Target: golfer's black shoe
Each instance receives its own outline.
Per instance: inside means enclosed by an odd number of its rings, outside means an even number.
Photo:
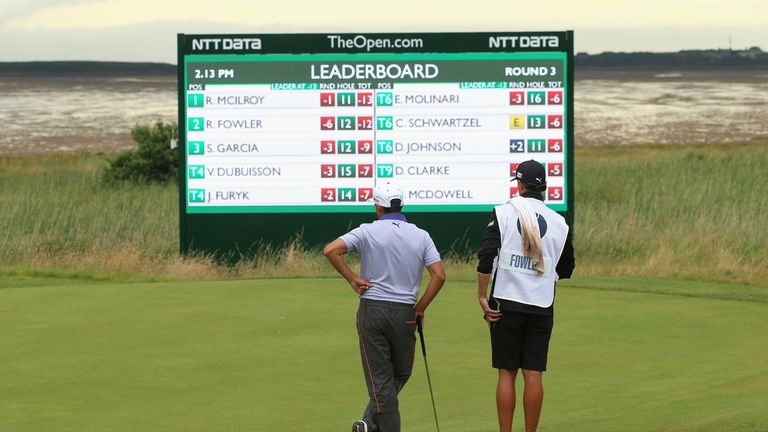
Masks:
[[[363,420],[355,420],[353,423],[352,428],[352,432],[372,432],[373,430],[374,429],[370,428],[367,422]]]

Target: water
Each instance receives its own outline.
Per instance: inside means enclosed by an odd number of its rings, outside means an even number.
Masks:
[[[25,154],[86,151],[91,152],[114,152],[135,147],[130,135],[130,130],[134,125],[163,121],[167,122],[177,120],[176,77],[138,78],[88,78],[0,78],[0,121],[4,125],[0,134],[0,154]]]
[[[672,73],[632,77],[580,74],[575,83],[575,140],[577,146],[653,144],[718,144],[732,142],[768,142],[768,73],[748,73],[737,77],[702,74],[694,76]],[[0,78],[0,120],[3,126],[0,136],[0,155],[69,152],[100,152],[111,153],[135,147],[129,132],[135,124],[177,121],[177,91],[175,77],[107,78]]]
[[[714,144],[755,141],[768,142],[768,79],[740,82],[732,82],[717,80],[704,81],[670,80],[664,78],[652,81],[602,80],[577,80],[575,91],[575,135],[577,145],[587,146],[641,144]]]

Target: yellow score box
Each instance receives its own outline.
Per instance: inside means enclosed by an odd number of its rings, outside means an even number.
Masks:
[[[509,119],[509,125],[510,129],[524,129],[525,127],[525,116],[510,116]]]

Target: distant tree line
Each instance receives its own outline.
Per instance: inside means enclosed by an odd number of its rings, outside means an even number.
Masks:
[[[580,53],[575,56],[575,69],[624,69],[633,70],[656,69],[703,70],[768,70],[768,54],[755,46],[747,50],[691,50],[667,53],[637,52],[628,53],[622,52],[606,52],[598,54],[592,54]]]
[[[0,76],[124,76],[145,76],[176,75],[177,69],[175,65],[163,63],[135,62],[64,61],[36,61],[34,62],[0,62]]]
[[[756,47],[743,50],[718,49],[714,50],[690,50],[660,53],[648,52],[605,52],[597,54],[578,53],[575,57],[575,69],[615,69],[638,70],[671,69],[692,70],[768,70],[768,53]],[[63,61],[39,61],[35,62],[0,62],[0,76],[156,76],[169,75],[176,76],[178,66],[165,63],[135,62],[64,61]]]

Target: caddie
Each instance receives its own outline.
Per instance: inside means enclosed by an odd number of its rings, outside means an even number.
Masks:
[[[557,280],[571,277],[575,265],[570,230],[563,217],[546,206],[542,195],[546,190],[546,172],[542,164],[534,160],[528,160],[518,165],[516,176],[519,194],[506,204],[495,207],[485,232],[479,255],[477,284],[479,302],[490,328],[493,367],[499,371],[496,393],[499,432],[511,432],[515,406],[515,382],[518,370],[522,370],[524,385],[523,401],[526,432],[535,432],[538,426],[543,400],[543,373],[546,369],[549,343],[553,325],[555,288]],[[489,299],[486,292],[492,274],[493,282]]]

